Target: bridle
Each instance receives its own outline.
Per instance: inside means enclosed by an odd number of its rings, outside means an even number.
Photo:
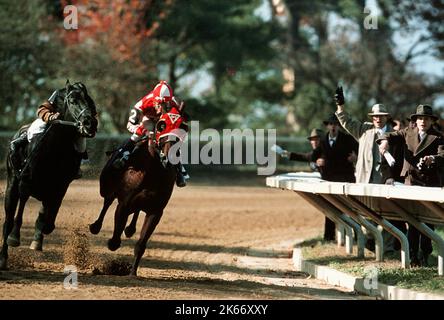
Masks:
[[[64,109],[64,113],[66,116],[68,109],[69,111],[69,112],[74,119],[75,120],[75,124],[78,125],[80,124],[80,119],[83,113],[90,110],[87,107],[83,109],[77,114],[76,115],[70,107],[69,108],[70,104],[68,100],[69,96],[75,91],[82,91],[78,89],[74,89],[69,92],[69,93],[65,95],[64,99],[64,103],[63,105]]]

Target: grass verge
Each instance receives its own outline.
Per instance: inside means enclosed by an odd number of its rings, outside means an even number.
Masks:
[[[400,265],[400,253],[398,252],[385,258],[384,262],[378,262],[374,260],[375,256],[373,252],[365,250],[365,258],[358,258],[355,256],[350,256],[346,254],[344,248],[338,248],[336,243],[325,243],[320,237],[304,241],[301,245],[304,259],[315,264],[327,266],[340,271],[359,277],[364,277],[371,272],[377,271],[378,281],[385,284],[422,292],[426,292],[444,295],[444,277],[438,276],[437,269],[437,257],[435,251],[429,259],[430,267],[425,267],[406,269],[402,269]],[[356,254],[357,246],[353,246],[354,254]]]

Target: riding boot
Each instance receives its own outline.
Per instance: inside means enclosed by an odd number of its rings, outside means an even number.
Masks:
[[[187,179],[189,179],[189,175],[187,173],[185,169],[181,163],[180,163],[176,165],[177,172],[176,181],[176,185],[179,187],[185,187],[187,183],[186,182]]]
[[[124,146],[123,146],[119,149],[119,153],[120,157],[119,157],[113,162],[112,166],[116,169],[121,169],[125,167],[129,159],[131,154],[136,150],[136,143],[132,140],[131,139],[126,142]]]
[[[18,171],[20,171],[24,165],[22,161],[20,153],[20,149],[28,143],[26,131],[17,138],[10,142],[10,154],[12,164],[14,169]]]

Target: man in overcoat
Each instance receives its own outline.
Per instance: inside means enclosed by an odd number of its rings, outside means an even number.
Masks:
[[[382,104],[377,104],[373,105],[368,115],[371,118],[371,122],[362,122],[357,119],[352,118],[345,110],[345,102],[342,87],[337,89],[335,97],[337,108],[336,115],[342,127],[352,135],[359,143],[359,149],[355,175],[356,175],[356,183],[368,183],[383,184],[390,180],[390,183],[395,180],[394,171],[389,165],[383,156],[379,152],[378,145],[374,142],[388,132],[395,131],[389,121],[390,114],[386,106]],[[383,232],[384,248],[385,253],[395,251],[400,245],[393,236],[384,230]],[[405,232],[405,223],[401,221],[393,221],[389,221],[400,230]],[[373,240],[369,240],[366,246],[373,251]],[[397,162],[401,161],[399,158]]]

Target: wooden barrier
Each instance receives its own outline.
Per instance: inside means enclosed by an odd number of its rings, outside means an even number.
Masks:
[[[266,178],[266,186],[294,191],[337,223],[343,224],[345,228],[349,228],[348,234],[352,227],[357,233],[358,243],[358,256],[362,256],[364,246],[361,234],[357,231],[356,224],[364,227],[372,233],[376,244],[376,261],[383,261],[384,246],[381,234],[368,220],[369,218],[386,230],[399,240],[401,244],[401,267],[410,268],[409,246],[406,236],[387,220],[403,220],[416,227],[421,233],[430,238],[437,244],[438,258],[438,272],[440,276],[444,275],[444,240],[425,224],[444,225],[444,188],[396,185],[362,184],[335,182],[326,181],[321,179],[319,173],[290,173]],[[353,222],[346,219],[344,215],[353,220]],[[349,254],[351,248],[346,248]]]

